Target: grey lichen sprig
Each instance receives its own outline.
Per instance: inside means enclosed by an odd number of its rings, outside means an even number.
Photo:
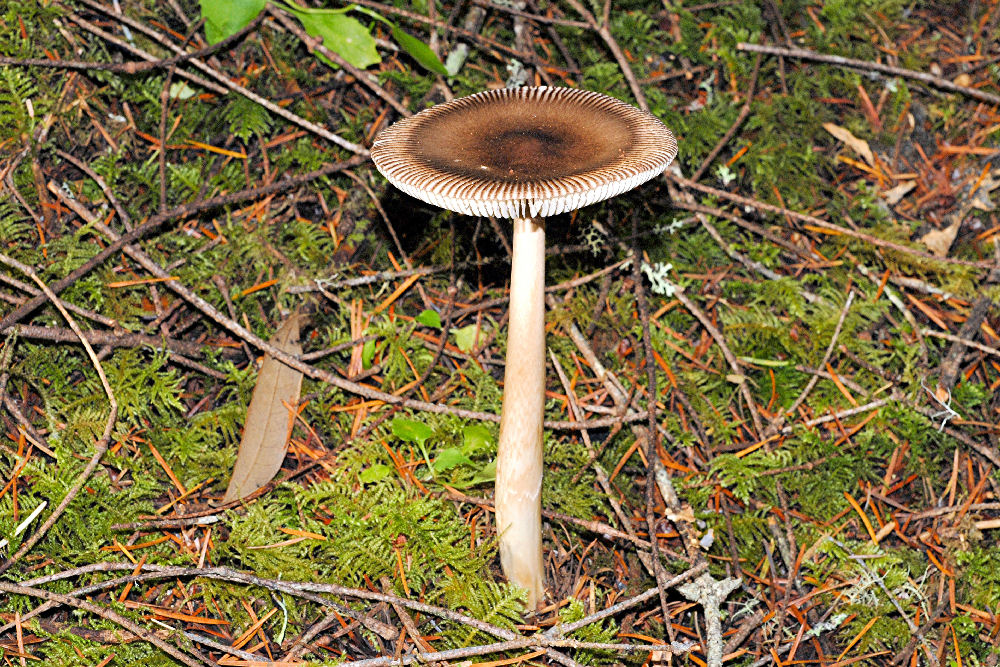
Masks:
[[[723,647],[720,611],[720,606],[733,591],[740,586],[741,580],[737,578],[728,578],[721,580],[716,580],[710,573],[706,572],[693,581],[684,584],[678,587],[678,591],[688,599],[702,605],[705,614],[706,636],[706,662],[709,667],[721,667],[723,663]]]

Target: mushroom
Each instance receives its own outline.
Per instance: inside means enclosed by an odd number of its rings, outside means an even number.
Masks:
[[[536,609],[544,593],[541,541],[542,438],[545,380],[544,299],[544,218],[615,196],[659,175],[674,158],[678,149],[673,135],[656,117],[608,96],[576,88],[526,87],[487,91],[434,106],[389,127],[377,137],[370,153],[376,167],[391,184],[417,199],[463,214],[513,219],[513,244],[506,362],[496,472],[495,504],[501,566],[508,580],[526,590],[529,609]]]

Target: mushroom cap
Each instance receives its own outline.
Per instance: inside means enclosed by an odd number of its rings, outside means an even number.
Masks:
[[[559,87],[524,87],[487,91],[434,106],[392,125],[377,136],[370,154],[377,168],[395,187],[420,200],[460,213],[505,218],[542,217],[573,210],[620,194],[660,174],[676,156],[677,144],[671,131],[656,117],[611,97],[591,91]]]

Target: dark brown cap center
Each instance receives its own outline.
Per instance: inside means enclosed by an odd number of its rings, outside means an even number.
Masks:
[[[616,161],[624,151],[631,147],[633,134],[625,121],[609,118],[607,114],[570,109],[561,104],[540,105],[533,109],[501,104],[495,109],[476,109],[475,113],[462,111],[429,119],[426,127],[422,128],[421,137],[455,137],[449,142],[422,142],[414,158],[430,167],[446,172],[506,182],[538,181],[561,178],[587,172]]]

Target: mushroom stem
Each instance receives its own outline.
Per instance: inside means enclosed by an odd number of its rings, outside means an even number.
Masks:
[[[541,542],[541,485],[543,466],[542,438],[545,380],[544,277],[544,226],[542,218],[517,218],[514,222],[507,351],[496,473],[495,503],[501,565],[507,580],[527,590],[529,610],[535,610],[542,599],[544,590]]]

